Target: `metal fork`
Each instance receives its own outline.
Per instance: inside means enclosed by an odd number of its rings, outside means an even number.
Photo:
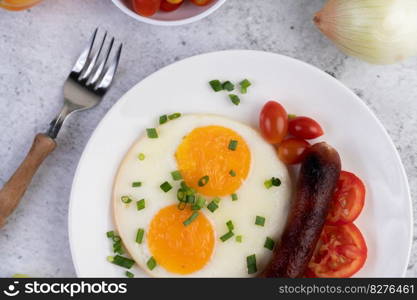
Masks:
[[[117,47],[116,52],[112,54],[115,42],[114,36],[110,41],[105,51],[104,46],[107,36],[107,31],[101,41],[96,42],[97,38],[98,28],[97,28],[90,39],[89,43],[85,50],[81,53],[64,84],[64,104],[61,111],[51,123],[49,129],[46,134],[41,133],[37,134],[31,148],[26,157],[10,179],[8,180],[0,191],[0,228],[4,225],[9,215],[14,211],[25,192],[38,168],[47,156],[55,149],[57,145],[55,140],[65,120],[71,113],[91,108],[100,103],[110,86],[112,82],[118,66],[122,50],[122,43]]]

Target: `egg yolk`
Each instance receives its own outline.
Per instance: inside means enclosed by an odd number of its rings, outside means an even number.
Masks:
[[[193,188],[198,192],[207,196],[224,196],[232,194],[238,189],[246,178],[250,169],[251,157],[249,148],[244,139],[233,130],[219,126],[208,126],[197,128],[187,135],[177,149],[176,156],[177,164],[183,178],[187,185]]]
[[[183,210],[179,210],[176,205],[171,205],[160,210],[154,217],[151,222],[147,237],[148,246],[153,256],[158,264],[170,272],[183,275],[192,273],[199,270],[205,266],[210,259],[213,251],[215,238],[213,228],[210,222],[201,211],[196,219],[187,226],[182,223],[191,216],[193,212],[189,207]]]

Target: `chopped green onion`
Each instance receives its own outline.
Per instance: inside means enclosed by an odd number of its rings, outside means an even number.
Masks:
[[[234,229],[234,225],[232,221],[230,219],[226,224],[227,228],[228,226],[229,231],[233,231]]]
[[[219,91],[223,90],[223,88],[221,82],[218,80],[213,80],[209,82],[210,85],[215,92],[219,92]]]
[[[142,183],[140,182],[133,182],[132,185],[132,187],[141,187],[142,185]]]
[[[251,83],[248,79],[244,79],[244,80],[240,82],[240,85],[241,89],[240,89],[242,94],[246,94],[247,92],[248,87],[252,86],[251,85]]]
[[[145,208],[145,199],[140,199],[142,200],[137,201],[137,210],[139,211]]]
[[[198,184],[201,187],[205,186],[209,181],[209,176],[206,175],[199,179]]]
[[[232,140],[229,142],[228,149],[234,151],[236,150],[238,145],[238,141],[234,140]]]
[[[138,158],[141,162],[142,161],[146,158],[145,157],[144,153],[139,153]]]
[[[155,128],[150,128],[146,129],[146,130],[148,138],[153,139],[154,139],[158,138],[158,134]]]
[[[216,209],[217,210],[219,206],[218,205],[215,201],[211,201],[207,206],[207,209],[213,213]]]
[[[136,243],[141,244],[143,240],[145,230],[144,232],[144,229],[140,228],[141,229],[138,229],[136,236]]]
[[[178,209],[180,210],[184,210],[187,204],[185,203],[187,202],[180,202],[177,206]]]
[[[132,199],[128,196],[122,196],[121,199],[122,202],[126,204],[130,203],[131,201],[132,203]]]
[[[288,114],[288,119],[293,119],[297,117],[295,114]]]
[[[231,194],[232,201],[237,201],[238,199],[238,198],[237,194],[233,193],[235,194]]]
[[[224,242],[228,240],[229,239],[234,236],[234,233],[231,231],[228,232],[222,236],[220,238],[221,241]]]
[[[116,241],[113,245],[113,252],[119,254],[124,254],[124,252],[121,241],[117,242]]]
[[[191,224],[199,215],[200,214],[196,211],[194,212],[193,212],[191,216],[183,222],[184,226],[187,226]]]
[[[159,118],[159,124],[161,125],[167,122],[168,120],[168,116],[166,115],[161,115]]]
[[[221,202],[221,198],[220,197],[216,197],[211,200],[213,201],[217,204],[219,204]]]
[[[121,242],[121,238],[119,236],[115,235],[112,236],[112,241],[115,243]]]
[[[114,261],[114,257],[112,256],[107,256],[106,260],[107,258],[107,261],[112,263]]]
[[[203,208],[205,204],[206,200],[202,197],[201,196],[197,196],[197,198],[193,206],[192,205],[192,210],[199,210]]]
[[[236,176],[236,172],[234,170],[230,170],[229,173],[232,177],[235,177]]]
[[[113,263],[119,266],[129,269],[135,264],[134,260],[118,255],[114,256],[113,259],[112,263]]]
[[[273,240],[269,237],[267,237],[264,244],[264,248],[266,248],[272,251],[274,247],[275,243],[274,240]]]
[[[281,180],[278,178],[272,177],[271,181],[273,186],[277,186],[277,187],[281,185]]]
[[[245,259],[247,260],[247,264],[248,274],[252,274],[257,272],[256,257],[256,255],[254,254],[249,256]]]
[[[125,272],[126,277],[130,278],[134,278],[134,274],[128,271]]]
[[[176,170],[176,171],[171,172],[171,177],[172,175],[173,180],[178,181],[178,180],[182,180],[182,176],[180,172],[181,171]]]
[[[229,81],[227,81],[223,83],[222,86],[223,90],[232,91],[233,91],[235,87],[234,84]]]
[[[193,204],[194,204],[195,200],[195,198],[196,198],[194,194],[190,195],[186,195],[186,203]]]
[[[185,202],[186,194],[186,193],[183,189],[179,188],[181,189],[178,189],[177,193],[177,197],[178,201],[183,202]]]
[[[109,238],[113,238],[115,235],[114,231],[108,231],[106,234],[107,237]]]
[[[267,180],[264,182],[264,186],[268,189],[270,189],[272,186],[272,180]]]
[[[243,238],[242,235],[238,235],[239,236],[236,236],[235,240],[237,241],[235,242],[242,243]]]
[[[150,269],[148,270],[153,270],[157,265],[157,263],[155,259],[153,258],[155,257],[150,257],[146,264],[148,265],[146,266]]]
[[[160,187],[165,193],[171,190],[172,188],[171,184],[167,182],[164,182],[164,183],[160,185]]]
[[[169,121],[170,120],[173,120],[178,118],[181,117],[181,113],[174,113],[168,116]]]
[[[237,106],[238,105],[239,105],[241,100],[240,99],[236,94],[229,94],[229,98],[233,104]]]
[[[259,226],[264,226],[265,222],[265,218],[260,216],[256,216],[255,224]]]

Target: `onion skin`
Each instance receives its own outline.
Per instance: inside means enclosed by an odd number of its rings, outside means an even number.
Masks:
[[[332,41],[346,54],[357,57],[368,62],[376,64],[390,64],[399,62],[411,56],[417,55],[417,0],[329,0],[321,10],[315,14],[313,21],[319,30]]]

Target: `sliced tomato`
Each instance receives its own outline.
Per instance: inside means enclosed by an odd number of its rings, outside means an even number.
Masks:
[[[288,128],[288,116],[286,111],[282,105],[277,102],[273,101],[268,101],[264,106],[261,111],[259,124],[262,134],[266,141],[272,144],[279,144],[284,139],[287,134]]]
[[[324,133],[323,129],[322,128],[319,123],[318,123],[314,120],[308,117],[304,117],[300,116],[300,117],[291,118],[289,121],[289,125],[288,130],[290,134],[296,137],[306,139],[312,139],[317,138],[323,135]]]
[[[364,206],[366,190],[363,182],[353,173],[342,171],[331,203],[331,207],[327,219],[327,223],[335,225],[339,225],[353,222],[360,214]]]
[[[148,17],[153,15],[159,10],[161,2],[161,0],[132,0],[132,6],[134,11],[140,15]]]
[[[177,9],[181,6],[183,2],[182,0],[175,3],[174,3],[171,1],[165,0],[161,0],[160,8],[162,11],[169,12],[173,11]]]
[[[296,138],[288,138],[281,143],[278,147],[278,155],[281,160],[286,164],[290,165],[300,163],[303,158],[305,151],[311,146],[308,142],[302,139]]]
[[[353,223],[338,226],[326,225],[324,227],[312,258],[309,263],[306,275],[308,277],[335,278],[346,278],[350,277],[360,270],[366,261],[367,255],[367,247],[364,239],[360,231]]]
[[[193,3],[199,6],[204,6],[209,4],[214,0],[191,0]]]

